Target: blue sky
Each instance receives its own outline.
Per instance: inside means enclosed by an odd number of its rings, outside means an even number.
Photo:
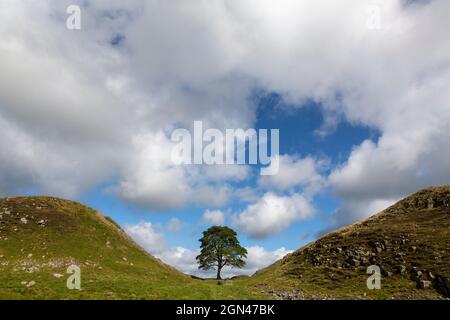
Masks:
[[[347,159],[352,149],[367,139],[377,140],[378,134],[376,130],[363,126],[354,125],[344,121],[339,123],[330,133],[323,137],[317,135],[316,130],[320,129],[324,121],[320,104],[311,102],[301,105],[286,105],[278,94],[272,93],[254,95],[252,99],[257,106],[256,129],[265,129],[280,128],[280,154],[297,154],[302,157],[310,155],[330,160],[329,171]],[[106,213],[123,226],[136,224],[142,221],[149,221],[158,226],[170,246],[183,246],[193,250],[198,248],[201,232],[210,225],[202,222],[203,213],[209,207],[201,206],[192,206],[179,210],[162,210],[151,211],[131,206],[100,188],[82,198],[83,202]],[[334,212],[339,206],[339,200],[328,190],[324,190],[314,197],[314,204],[317,209],[315,217],[295,223],[282,232],[265,239],[254,239],[243,234],[238,235],[244,246],[260,245],[269,250],[274,250],[281,247],[294,250],[311,241],[315,240],[328,225],[328,216]],[[165,227],[174,218],[179,219],[183,225],[182,230],[175,232],[167,231]],[[224,207],[227,211],[238,212],[245,209],[245,203],[237,202]],[[245,182],[236,184],[248,186],[252,188],[256,188],[256,178]],[[233,226],[229,218],[226,224]]]
[[[198,273],[195,261],[200,233],[212,223],[224,223],[238,230],[241,241],[249,250],[248,262],[242,273],[252,273],[328,231],[366,218],[416,190],[427,186],[450,183],[449,140],[450,131],[450,44],[448,40],[450,2],[445,0],[421,1],[387,0],[343,0],[336,2],[325,0],[219,0],[187,2],[181,0],[129,1],[60,0],[62,1],[0,1],[0,195],[43,194],[78,200],[111,216],[146,250],[185,272]],[[221,130],[241,128],[280,129],[280,172],[275,176],[261,177],[257,166],[175,166],[170,156],[170,134],[177,128],[191,128],[197,119],[209,127]],[[79,5],[79,18],[65,11],[69,5]],[[77,29],[67,22],[80,21]]]

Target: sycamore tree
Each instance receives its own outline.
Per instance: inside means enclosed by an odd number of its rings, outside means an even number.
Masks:
[[[221,269],[226,266],[242,268],[245,264],[245,260],[247,253],[246,249],[240,246],[236,232],[230,228],[219,226],[213,226],[203,232],[203,237],[199,240],[201,243],[201,253],[196,258],[199,265],[199,269],[208,270],[216,268],[217,272],[217,280],[221,279]]]

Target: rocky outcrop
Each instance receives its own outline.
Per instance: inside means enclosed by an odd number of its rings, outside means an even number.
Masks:
[[[400,208],[407,209],[425,209],[442,208],[446,209],[450,208],[450,190],[446,185],[441,187],[434,187],[425,189],[415,193],[412,195],[402,200],[398,203],[387,210],[396,210]]]
[[[434,286],[436,290],[442,294],[447,297],[450,297],[450,277],[446,277],[438,275],[435,279],[434,282]]]
[[[354,224],[331,233],[285,257],[278,265],[283,266],[284,274],[293,279],[299,279],[298,275],[303,274],[304,278],[308,279],[308,269],[312,266],[333,275],[326,278],[332,280],[337,277],[341,282],[349,281],[354,274],[366,273],[368,266],[375,265],[379,267],[383,277],[390,277],[394,282],[400,278],[412,280],[423,295],[428,297],[434,289],[446,297],[450,297],[450,240],[449,236],[450,224],[450,186],[429,188],[418,192],[402,200],[383,211],[364,221]]]

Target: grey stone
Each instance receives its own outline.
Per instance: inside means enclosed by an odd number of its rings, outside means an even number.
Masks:
[[[425,280],[420,280],[418,283],[418,288],[422,289],[426,289],[430,287],[431,285],[431,281]]]
[[[348,262],[351,266],[357,267],[361,264],[359,260],[355,259],[349,259]]]
[[[398,266],[397,270],[399,274],[404,274],[406,271],[406,267],[403,265],[399,265],[401,266]]]
[[[450,297],[450,279],[449,277],[445,277],[438,275],[436,275],[436,277],[434,281],[435,287],[437,290],[439,292],[444,295],[448,297]]]

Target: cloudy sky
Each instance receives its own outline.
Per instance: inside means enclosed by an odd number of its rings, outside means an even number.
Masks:
[[[450,2],[446,0],[342,0],[338,1],[266,0],[163,0],[133,1],[0,0],[0,195],[39,194],[53,195],[82,201],[113,217],[147,250],[185,272],[197,273],[195,262],[201,231],[211,225],[228,225],[238,230],[241,243],[249,249],[248,266],[243,270],[228,273],[252,273],[328,231],[369,216],[423,186],[450,183],[450,40]],[[256,166],[174,166],[170,156],[170,133],[177,128],[192,128],[194,120],[201,120],[208,128],[280,128],[280,170],[277,176],[260,176]],[[81,31],[66,28],[67,7],[72,4],[81,7]]]

